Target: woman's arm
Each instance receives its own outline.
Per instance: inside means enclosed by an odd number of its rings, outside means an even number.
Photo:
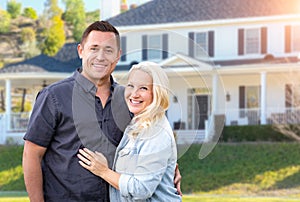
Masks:
[[[112,170],[108,167],[108,164],[107,160],[103,154],[98,152],[93,152],[89,150],[86,148],[79,150],[78,158],[80,159],[79,164],[94,174],[100,177],[117,189],[119,189],[119,182],[120,174]]]

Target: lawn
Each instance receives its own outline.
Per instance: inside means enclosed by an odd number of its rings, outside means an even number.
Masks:
[[[272,197],[300,197],[300,144],[296,143],[218,143],[211,153],[205,159],[199,159],[199,152],[202,145],[192,145],[181,157],[178,161],[182,177],[182,192],[188,194],[207,194],[248,196],[255,197],[259,196]]]
[[[291,202],[300,202],[300,199],[286,198],[262,197],[239,197],[225,196],[219,195],[221,196],[208,196],[210,195],[202,196],[195,196],[197,195],[189,196],[189,195],[183,197],[183,202],[200,202],[198,201],[205,202]],[[29,201],[28,197],[0,197],[0,202],[29,202]]]
[[[277,202],[300,201],[300,144],[280,142],[282,143],[218,143],[209,155],[203,159],[199,159],[199,152],[202,145],[195,145],[183,147],[179,147],[179,159],[178,161],[181,173],[183,177],[181,186],[184,194],[183,201],[188,202],[200,201],[207,202],[233,202],[237,201],[246,202]],[[21,163],[22,159],[22,146],[0,146],[0,202],[7,201],[29,201],[26,196]]]

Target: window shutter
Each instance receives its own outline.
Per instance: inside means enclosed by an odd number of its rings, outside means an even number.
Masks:
[[[195,44],[194,39],[194,32],[190,32],[188,35],[189,38],[188,43],[188,52],[190,57],[194,57],[194,42]]]
[[[122,61],[126,61],[127,57],[126,58],[127,54],[127,39],[124,35],[122,38],[121,36],[121,45],[122,55],[120,60]]]
[[[240,118],[244,118],[245,116],[245,110],[244,112],[245,106],[245,86],[239,86],[239,106],[240,112],[239,114]]]
[[[267,29],[266,27],[262,27],[261,30],[261,54],[266,54],[267,52]]]
[[[214,57],[214,31],[209,31],[208,34],[208,53],[209,57]]]
[[[238,32],[238,55],[244,55],[244,29],[239,29]]]
[[[162,58],[164,59],[168,58],[168,34],[163,34],[162,39],[162,44],[163,42],[162,46],[163,50],[162,51]]]
[[[291,26],[285,26],[285,53],[290,53],[291,51]]]
[[[143,35],[142,38],[142,59],[143,61],[147,60],[148,57],[147,56],[148,52],[147,54],[147,35]]]

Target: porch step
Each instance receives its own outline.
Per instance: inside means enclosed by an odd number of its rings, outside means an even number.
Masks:
[[[203,143],[205,139],[205,131],[203,130],[176,130],[178,131],[174,131],[177,144],[196,144]]]

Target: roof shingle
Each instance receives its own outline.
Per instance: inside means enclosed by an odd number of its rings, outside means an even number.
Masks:
[[[134,9],[131,9],[126,12],[106,20],[115,26],[125,26],[144,25],[155,24],[170,23],[217,20],[224,19],[230,19],[251,17],[274,16],[290,14],[300,14],[300,0],[153,0]]]

